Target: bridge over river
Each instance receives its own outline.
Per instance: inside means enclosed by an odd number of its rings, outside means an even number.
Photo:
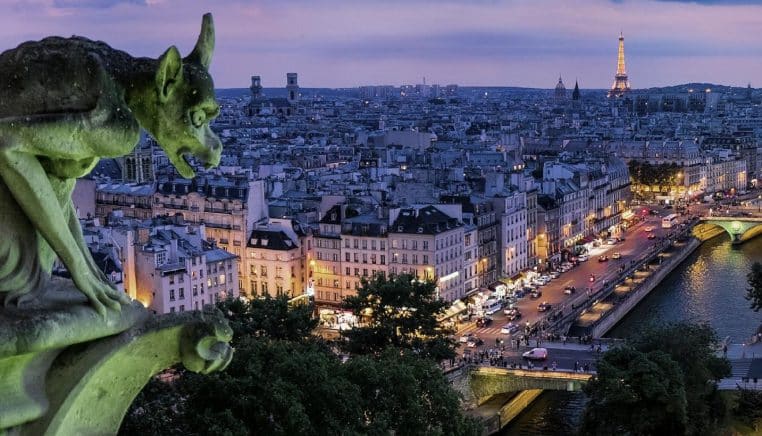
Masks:
[[[548,350],[548,359],[531,367],[519,358],[521,350],[505,354],[504,358],[492,360],[493,365],[480,362],[449,369],[446,374],[454,388],[460,392],[470,413],[481,418],[488,434],[498,431],[515,417],[544,390],[567,391],[578,391],[597,374],[595,364],[602,351],[607,351],[608,345],[604,344],[600,353],[595,347],[580,344],[546,343],[541,345]],[[732,367],[732,377],[719,381],[718,388],[722,390],[735,390],[740,386],[751,389],[762,389],[762,341],[754,344],[729,344],[727,354]],[[588,365],[586,371],[582,371],[582,361]]]

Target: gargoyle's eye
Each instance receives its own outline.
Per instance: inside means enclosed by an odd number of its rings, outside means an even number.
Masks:
[[[191,116],[191,120],[193,124],[196,128],[201,128],[206,120],[206,115],[204,111],[202,110],[196,110],[192,112]]]

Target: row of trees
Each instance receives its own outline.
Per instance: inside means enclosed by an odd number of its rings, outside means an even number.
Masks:
[[[301,435],[407,434],[412,435],[481,435],[481,424],[463,414],[458,395],[450,386],[437,364],[437,360],[454,355],[454,345],[447,332],[437,328],[436,317],[445,307],[436,297],[434,283],[416,281],[410,276],[402,275],[388,279],[379,277],[363,285],[357,296],[346,300],[346,307],[369,321],[367,326],[353,329],[336,342],[327,342],[311,334],[316,325],[310,305],[290,307],[286,298],[268,298],[248,301],[230,300],[218,304],[228,318],[235,335],[232,343],[236,350],[230,366],[223,372],[201,376],[176,368],[170,382],[153,379],[135,400],[122,425],[121,434],[161,435],[252,434]]]
[[[643,186],[666,186],[671,187],[679,185],[682,181],[680,180],[681,168],[675,163],[667,163],[654,165],[647,162],[642,162],[635,160],[631,160],[628,164],[630,177],[634,185]]]

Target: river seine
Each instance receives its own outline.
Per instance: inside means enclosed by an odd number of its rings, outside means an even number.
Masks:
[[[626,337],[635,333],[647,323],[678,321],[708,322],[717,332],[720,338],[730,337],[733,343],[745,342],[754,332],[762,319],[762,314],[753,312],[744,297],[747,286],[746,275],[754,261],[762,261],[762,237],[755,238],[739,246],[731,246],[729,239],[725,234],[704,243],[679,266],[613,329],[607,336]],[[520,435],[567,436],[574,433],[585,405],[585,397],[583,393],[546,392],[499,434],[504,435]]]

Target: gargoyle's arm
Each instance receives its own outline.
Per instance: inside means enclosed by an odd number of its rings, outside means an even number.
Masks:
[[[103,284],[97,276],[93,274],[73,235],[45,171],[36,156],[16,150],[11,147],[0,147],[0,175],[16,200],[34,226],[68,268],[76,285],[89,299],[96,310],[104,315],[107,306],[119,311],[119,292]]]

